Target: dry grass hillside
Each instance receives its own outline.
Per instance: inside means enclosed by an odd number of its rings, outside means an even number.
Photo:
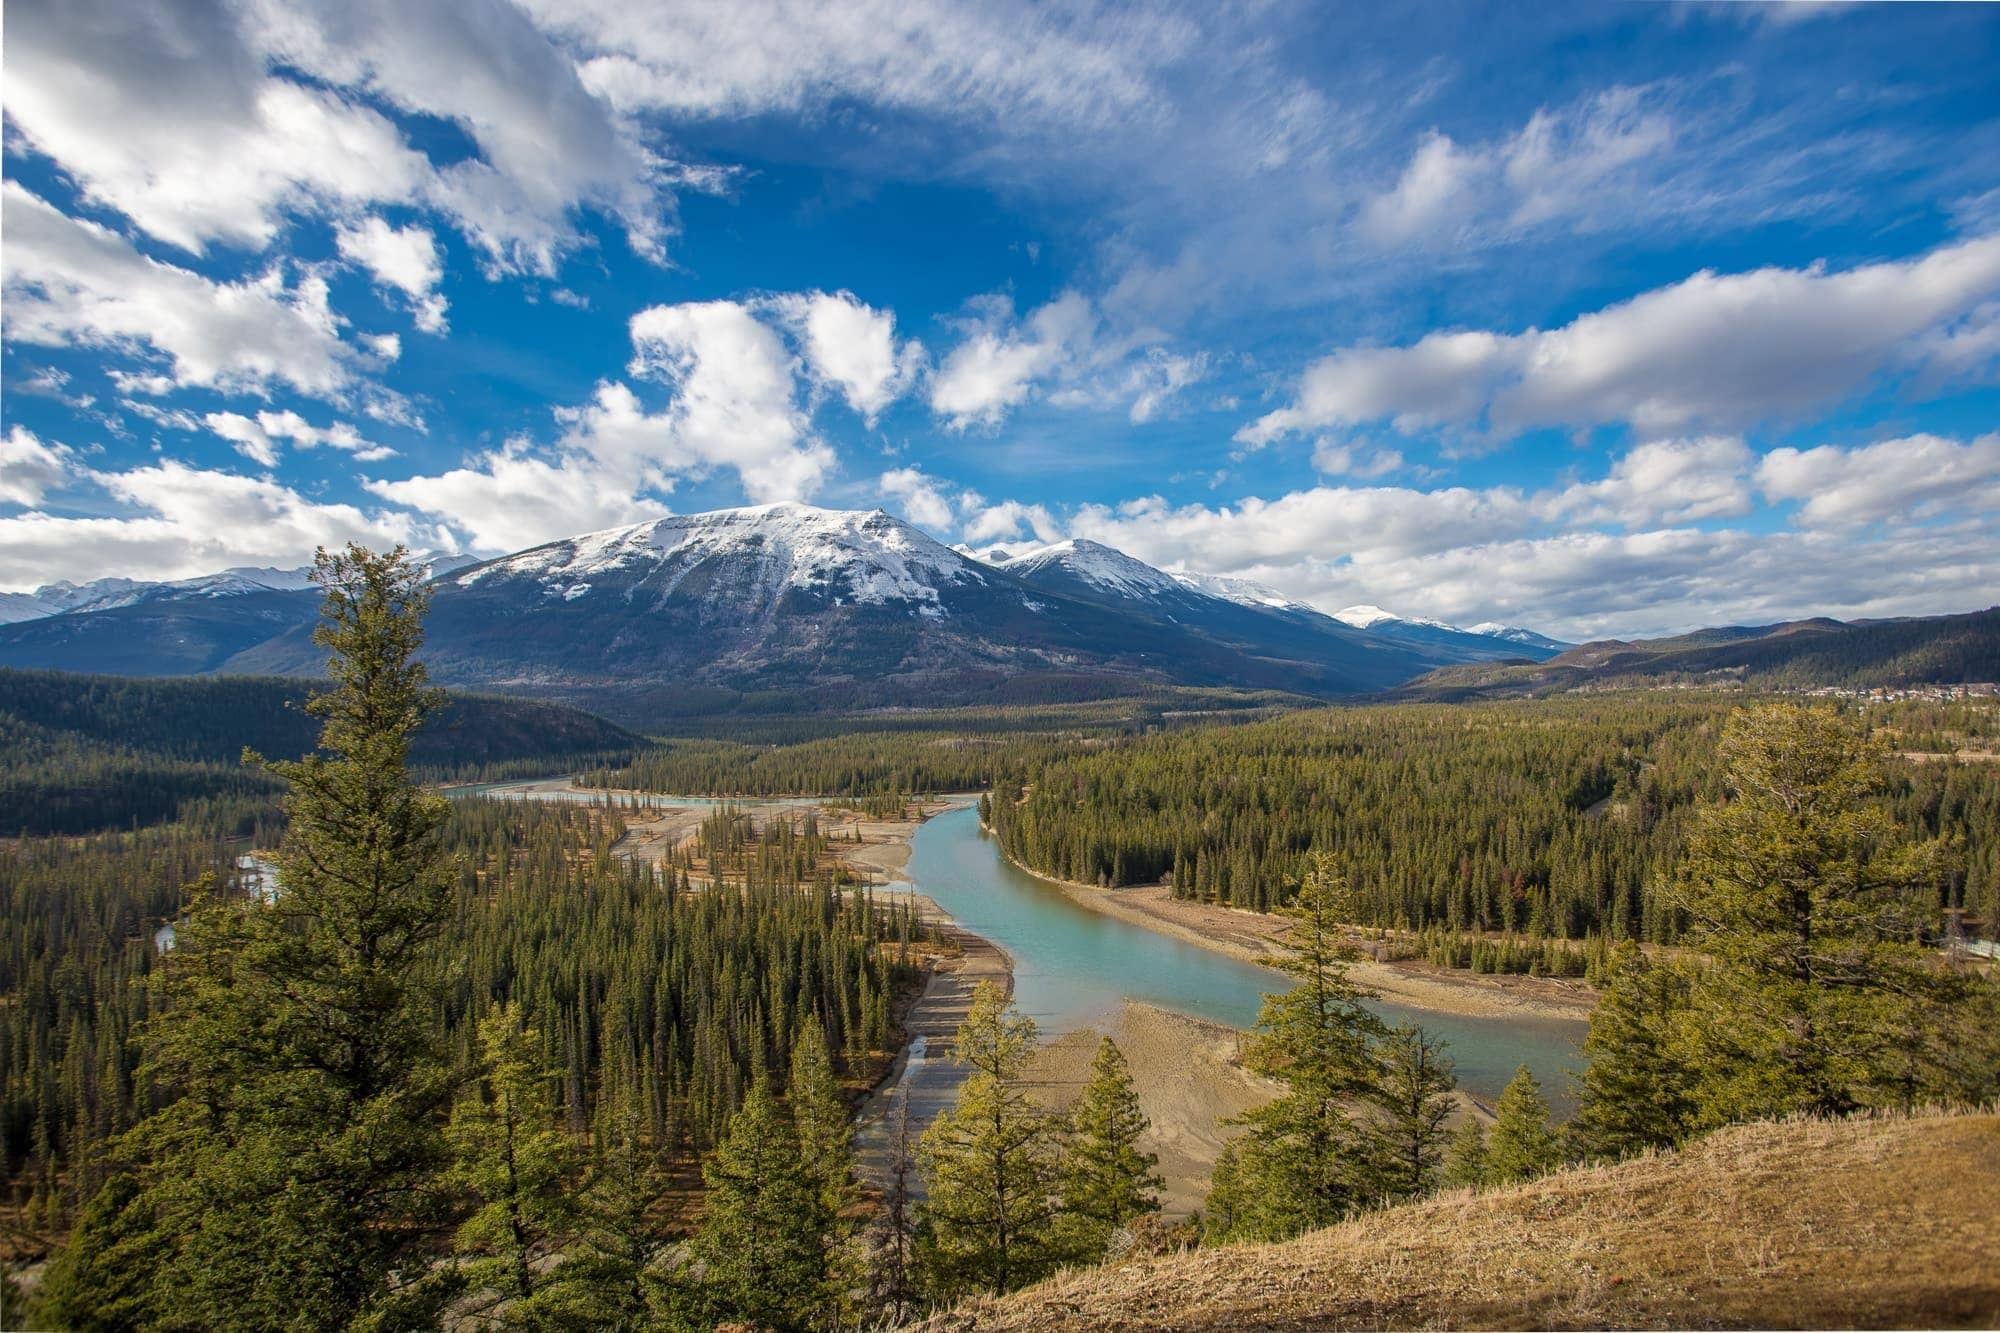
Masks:
[[[2000,1114],[1754,1124],[1725,1130],[1675,1153],[1556,1174],[1537,1182],[1481,1195],[1460,1192],[1366,1217],[1280,1245],[1223,1247],[1063,1276],[1009,1298],[977,1301],[931,1320],[928,1330],[1425,1328],[1992,1327],[2000,1323]]]

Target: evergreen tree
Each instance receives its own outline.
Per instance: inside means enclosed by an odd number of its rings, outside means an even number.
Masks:
[[[1014,1014],[1003,993],[990,982],[981,982],[956,1037],[956,1057],[973,1068],[951,1110],[937,1117],[921,1139],[918,1162],[927,1195],[920,1214],[921,1259],[932,1295],[947,1300],[972,1291],[1002,1292],[1035,1281],[1051,1272],[1063,1256],[1055,1234],[1058,1139],[1055,1121],[1028,1097],[1024,1075],[1037,1044],[1034,1021]]]
[[[712,1318],[783,1330],[812,1328],[827,1301],[824,1267],[824,1241],[831,1224],[821,1201],[820,1183],[808,1174],[801,1159],[796,1131],[764,1079],[759,1078],[729,1125],[722,1142],[702,1166],[707,1192],[690,1252],[699,1265],[703,1299]]]
[[[889,1121],[888,1159],[881,1206],[870,1229],[870,1269],[869,1304],[874,1317],[885,1327],[900,1327],[914,1311],[918,1297],[915,1248],[918,1231],[913,1188],[917,1169],[916,1141],[911,1132],[907,1090],[896,1097]]]
[[[1712,961],[1694,995],[1688,1036],[1700,1059],[1692,1098],[1703,1124],[1800,1112],[1832,1114],[1898,1101],[1898,1049],[1912,1037],[1947,1026],[1942,1020],[1937,970],[1919,944],[1922,913],[1934,914],[1943,857],[1935,844],[1900,846],[1887,812],[1873,797],[1882,784],[1878,750],[1831,709],[1776,705],[1741,712],[1731,718],[1722,744],[1731,799],[1701,805],[1679,883],[1679,901],[1692,919],[1691,940]]]
[[[1488,1136],[1482,1123],[1468,1112],[1448,1140],[1443,1167],[1444,1184],[1457,1188],[1483,1188],[1489,1181],[1488,1154]]]
[[[1069,1115],[1068,1134],[1059,1172],[1064,1247],[1080,1262],[1100,1263],[1116,1233],[1140,1217],[1159,1211],[1158,1191],[1165,1183],[1156,1173],[1157,1155],[1139,1150],[1138,1140],[1151,1128],[1138,1099],[1127,1062],[1111,1037],[1102,1038],[1087,1085]]]
[[[1654,964],[1629,940],[1615,950],[1602,997],[1593,1012],[1583,1049],[1589,1061],[1578,1081],[1579,1106],[1568,1130],[1580,1154],[1616,1159],[1647,1148],[1674,1145],[1693,1125],[1692,1071],[1675,1036],[1676,1026],[1685,1020],[1691,979],[1687,970],[1675,964]]]
[[[1353,952],[1344,939],[1344,924],[1351,918],[1352,900],[1347,881],[1331,853],[1314,854],[1294,903],[1284,911],[1294,922],[1288,941],[1291,953],[1278,965],[1297,980],[1289,991],[1266,996],[1260,1014],[1260,1032],[1249,1052],[1252,1067],[1288,1085],[1285,1094],[1240,1118],[1246,1128],[1233,1164],[1238,1198],[1229,1235],[1243,1239],[1281,1239],[1340,1220],[1370,1195],[1370,1152],[1365,1133],[1354,1117],[1357,1104],[1375,1090],[1375,1066],[1370,1042],[1382,1033],[1381,1024],[1360,1002],[1371,994],[1349,980],[1346,969]]]
[[[816,1019],[808,1019],[793,1046],[786,1096],[797,1135],[801,1166],[817,1193],[817,1206],[824,1221],[819,1282],[830,1298],[822,1322],[833,1326],[841,1322],[842,1297],[860,1280],[851,1246],[853,1228],[843,1216],[859,1199],[848,1107],[835,1078],[822,1028]]]
[[[447,803],[413,785],[405,768],[411,734],[437,700],[415,658],[426,600],[421,571],[400,549],[382,557],[352,547],[344,554],[320,553],[314,577],[326,595],[315,640],[329,651],[332,686],[307,705],[322,722],[320,755],[266,766],[290,785],[275,901],[207,894],[180,930],[166,981],[168,1004],[148,1031],[145,1079],[175,1099],[128,1135],[122,1150],[139,1178],[127,1205],[151,1227],[149,1297],[152,1320],[165,1325],[343,1327],[365,1316],[422,1318],[422,1284],[392,1292],[393,1276],[442,1216],[435,1182],[444,1158],[441,1118],[453,1089],[432,1028],[433,999],[421,973],[447,915],[450,876],[437,839]]]
[[[469,1289],[487,1294],[487,1310],[531,1300],[538,1288],[536,1263],[557,1248],[576,1218],[573,1197],[582,1162],[581,1151],[559,1121],[553,1086],[558,1074],[543,1063],[540,1034],[523,1029],[517,1009],[502,1004],[478,1025],[482,1075],[454,1110],[446,1133],[455,1157],[450,1180],[472,1198],[472,1211],[457,1229],[455,1248],[463,1281]]]
[[[600,1115],[589,1178],[576,1201],[577,1218],[562,1259],[522,1310],[528,1321],[562,1327],[627,1331],[654,1328],[670,1313],[675,1293],[656,1266],[667,1239],[655,1215],[661,1199],[672,1185],[665,1154],[648,1139],[637,1100],[628,1093],[621,1095]]]
[[[1503,1091],[1496,1106],[1496,1120],[1485,1153],[1485,1181],[1490,1184],[1505,1184],[1536,1177],[1562,1164],[1561,1142],[1551,1124],[1549,1107],[1532,1072],[1523,1064]]]
[[[1377,1116],[1372,1124],[1381,1192],[1387,1198],[1401,1200],[1424,1194],[1435,1184],[1446,1137],[1444,1125],[1456,1108],[1456,1081],[1452,1062],[1443,1052],[1443,1044],[1416,1026],[1403,1024],[1391,1031],[1382,1043],[1380,1073],[1372,1097]]]

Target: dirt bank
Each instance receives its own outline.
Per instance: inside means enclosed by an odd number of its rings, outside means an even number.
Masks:
[[[1280,1089],[1277,1084],[1243,1068],[1239,1059],[1243,1032],[1143,1003],[1128,1002],[1103,1031],[1082,1030],[1068,1033],[1045,1046],[1037,1055],[1032,1070],[1038,1097],[1053,1107],[1067,1107],[1081,1092],[1102,1037],[1109,1034],[1129,1063],[1141,1105],[1153,1125],[1142,1145],[1159,1156],[1159,1171],[1167,1183],[1161,1197],[1166,1213],[1183,1216],[1200,1206],[1208,1191],[1213,1164],[1224,1142],[1236,1132],[1224,1122],[1272,1099]]]

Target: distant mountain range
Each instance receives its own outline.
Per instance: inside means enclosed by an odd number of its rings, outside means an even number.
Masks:
[[[1758,626],[1718,627],[1655,640],[1605,640],[1582,644],[1539,663],[1489,663],[1440,669],[1396,690],[1398,697],[1446,700],[1532,695],[1580,689],[1663,684],[1742,684],[1772,687],[1889,688],[2000,682],[2000,606],[1969,614],[1846,622],[1817,618]]]
[[[1360,605],[1329,615],[1256,583],[1202,573],[1160,570],[1095,541],[953,549],[886,513],[779,504],[684,515],[562,540],[478,564],[436,562],[425,654],[440,682],[574,702],[630,723],[720,712],[1027,702],[1112,695],[1158,685],[1246,688],[1328,699],[1381,692],[1418,681],[1446,691],[1528,679],[1536,664],[1555,658],[1559,673],[1601,644],[1577,649],[1528,629],[1494,624],[1461,627]],[[133,675],[318,674],[324,655],[309,638],[319,598],[300,570],[238,569],[172,584],[109,580],[11,595],[0,630],[0,666]],[[1624,661],[1651,654],[1647,645],[1621,645]]]

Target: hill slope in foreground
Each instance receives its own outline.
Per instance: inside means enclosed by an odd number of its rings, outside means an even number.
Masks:
[[[1420,1328],[1991,1327],[2000,1319],[2000,1114],[1750,1124],[1722,1131],[1675,1153],[1559,1173],[1532,1183],[1480,1195],[1459,1192],[1358,1219],[1284,1244],[1222,1247],[1062,1276],[1011,1297],[974,1302],[930,1320],[927,1330]]]

